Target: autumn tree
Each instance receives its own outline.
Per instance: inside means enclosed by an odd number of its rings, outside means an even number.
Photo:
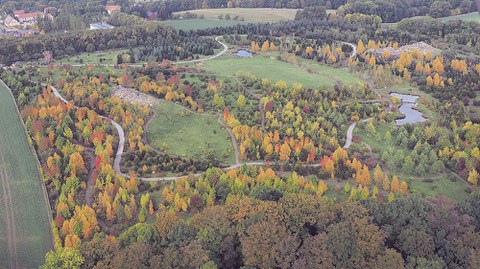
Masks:
[[[476,186],[478,183],[478,179],[479,175],[477,171],[475,170],[477,169],[474,169],[470,171],[468,177],[467,181],[473,185]]]

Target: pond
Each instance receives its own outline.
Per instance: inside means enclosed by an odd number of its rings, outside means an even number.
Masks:
[[[252,57],[253,55],[252,53],[246,50],[239,50],[235,55],[239,57]]]
[[[402,103],[400,107],[399,112],[405,115],[405,118],[396,120],[396,124],[401,125],[409,123],[413,123],[422,122],[426,121],[427,119],[423,117],[421,113],[418,110],[414,109],[415,104],[416,100],[420,97],[417,96],[405,94],[391,93],[390,95],[397,98],[401,99]]]

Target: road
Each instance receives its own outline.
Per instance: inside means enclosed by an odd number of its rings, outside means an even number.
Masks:
[[[356,126],[357,122],[353,122],[349,127],[347,131],[346,143],[345,144],[343,148],[346,149],[348,149],[351,145],[353,137],[353,132]],[[361,122],[366,122],[372,119],[373,118],[369,118],[361,120]]]

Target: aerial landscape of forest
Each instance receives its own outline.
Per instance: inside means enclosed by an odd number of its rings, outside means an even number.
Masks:
[[[480,17],[475,0],[313,0],[309,1],[213,0],[0,0],[0,269],[153,268],[313,268],[407,268],[411,269],[480,268]]]

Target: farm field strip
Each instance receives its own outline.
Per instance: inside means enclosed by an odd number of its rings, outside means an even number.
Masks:
[[[15,223],[14,219],[11,193],[6,172],[6,167],[1,148],[0,149],[0,175],[2,187],[3,194],[2,198],[3,202],[3,207],[5,218],[5,226],[6,228],[4,232],[7,238],[8,252],[8,261],[11,268],[18,268],[18,261],[16,239]]]
[[[45,253],[52,249],[51,218],[49,213],[50,207],[45,197],[43,182],[38,169],[38,161],[28,142],[24,127],[10,91],[7,86],[0,81],[0,123],[1,127],[0,132],[0,177],[1,182],[0,195],[0,268],[36,268],[43,263]]]

